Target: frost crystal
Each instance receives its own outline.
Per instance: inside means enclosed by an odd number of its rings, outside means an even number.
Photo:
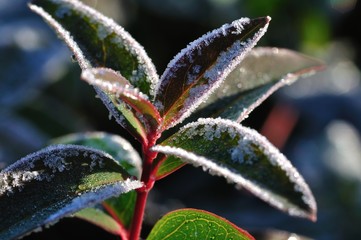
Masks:
[[[132,80],[131,78],[132,83],[137,83],[141,78],[150,83],[150,94],[154,97],[154,90],[159,78],[156,72],[155,67],[142,46],[132,38],[130,34],[117,24],[111,19],[103,15],[91,8],[83,4],[79,1],[71,0],[63,0],[62,4],[66,3],[70,9],[76,9],[78,13],[87,17],[91,23],[95,25],[99,39],[102,40],[113,33],[117,36],[113,38],[112,37],[111,42],[125,47],[127,51],[137,58],[140,65],[137,70],[138,74],[133,74]],[[32,4],[30,4],[30,8],[35,12],[42,16],[56,31],[60,37],[64,40],[73,52],[83,70],[91,67],[90,62],[85,57],[83,53],[77,44],[72,38],[69,32],[64,29],[53,17],[46,12],[42,8]],[[61,8],[60,7],[56,15],[57,17],[62,18],[69,12]]]
[[[80,194],[79,196],[75,198],[69,203],[64,206],[55,213],[48,217],[43,223],[50,223],[56,221],[60,218],[71,214],[76,212],[81,209],[92,206],[109,198],[120,195],[120,194],[129,192],[130,191],[142,187],[143,183],[139,181],[127,179],[127,180],[109,185],[100,187],[88,192]]]
[[[302,177],[286,158],[283,154],[278,151],[267,139],[254,130],[244,127],[237,123],[229,120],[219,119],[200,119],[196,122],[190,123],[181,128],[171,139],[167,140],[170,145],[174,144],[176,146],[179,141],[186,141],[195,137],[201,137],[212,142],[214,138],[231,139],[238,140],[229,150],[229,161],[242,164],[257,164],[259,156],[256,155],[254,148],[267,158],[271,165],[280,168],[292,183],[294,187],[294,191],[302,193],[304,203],[307,204],[314,212],[316,209],[316,203],[309,188]],[[290,206],[284,198],[264,188],[252,179],[245,178],[234,169],[223,164],[227,160],[223,159],[210,159],[213,157],[202,156],[177,147],[165,146],[156,145],[151,150],[169,155],[173,155],[180,158],[184,161],[192,164],[196,166],[202,166],[203,169],[208,171],[212,174],[225,177],[230,182],[236,183],[237,186],[243,187],[254,193],[254,194],[277,208],[287,211],[292,215],[307,217],[306,213],[295,206]],[[196,147],[193,151],[197,152]]]
[[[248,52],[255,46],[259,39],[263,36],[267,29],[269,23],[266,23],[264,27],[259,29],[252,37],[248,38],[244,41],[237,40],[229,47],[219,54],[214,64],[206,70],[203,76],[199,76],[198,72],[201,70],[202,66],[196,65],[187,71],[187,84],[191,84],[201,77],[207,80],[206,84],[200,85],[194,84],[194,86],[188,85],[190,89],[186,101],[178,112],[177,117],[166,127],[168,128],[172,127],[181,122],[186,118],[219,87],[224,80],[243,59]],[[207,49],[207,46],[212,43],[217,39],[225,35],[230,28],[234,28],[237,30],[228,34],[241,34],[244,25],[251,23],[249,18],[245,18],[235,21],[231,24],[227,24],[204,35],[190,44],[178,54],[174,58],[169,64],[161,78],[157,87],[156,95],[162,95],[169,83],[169,82],[173,80],[179,69],[183,66],[185,57],[189,59],[188,65],[191,66],[194,64],[194,56],[201,57]]]
[[[106,157],[112,159],[110,155],[91,148],[73,145],[54,145],[29,155],[21,159],[3,170],[0,174],[0,195],[13,193],[16,190],[21,191],[25,183],[35,180],[40,181],[46,180],[49,181],[53,178],[55,173],[70,170],[73,164],[74,158],[81,156],[85,157],[89,156],[91,159],[89,166],[89,170],[92,171],[95,166],[103,167],[102,157]]]

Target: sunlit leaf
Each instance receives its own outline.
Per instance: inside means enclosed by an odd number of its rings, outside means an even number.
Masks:
[[[216,89],[207,101],[200,106],[201,110],[195,114],[194,118],[201,117],[218,117],[218,116],[240,122],[245,119],[252,110],[258,106],[275,91],[286,85],[290,85],[299,78],[303,76],[307,76],[316,72],[324,68],[323,63],[318,60],[287,49],[259,47],[251,50],[244,59],[227,77],[220,87]]]
[[[235,183],[237,187],[243,187],[265,201],[277,208],[286,212],[291,215],[308,218],[312,220],[316,220],[316,204],[313,196],[308,186],[302,177],[286,158],[260,134],[253,130],[242,126],[229,120],[217,119],[201,119],[197,122],[188,124],[175,134],[161,144],[154,147],[153,150],[168,155],[168,158],[181,159],[185,162],[190,163],[196,166],[200,166],[212,174],[225,177],[229,181]]]
[[[163,129],[170,128],[185,119],[215,89],[216,89],[227,76],[242,60],[246,54],[258,41],[263,35],[268,27],[269,17],[253,19],[242,18],[204,35],[200,38],[189,44],[189,46],[181,51],[169,64],[161,78],[157,90],[155,103],[164,119],[163,124]]]
[[[82,74],[82,78],[91,84],[98,87],[108,94],[113,101],[114,105],[116,106],[120,100],[130,106],[133,111],[138,119],[143,124],[145,129],[148,133],[156,131],[160,121],[160,116],[157,110],[152,103],[148,100],[148,96],[142,93],[137,89],[132,87],[128,80],[127,80],[122,76],[118,73],[110,69],[104,68],[94,68],[85,70]]]
[[[131,180],[125,170],[123,170],[111,156],[95,149],[73,145],[55,145],[29,155],[11,165],[0,173],[0,239],[13,239],[35,230],[45,225],[51,224],[64,217],[109,198],[143,186],[139,181]]]
[[[247,240],[254,240],[254,238],[247,232],[231,223],[227,220],[216,215],[202,210],[192,209],[181,209],[169,213],[162,217],[156,224],[151,231],[147,239],[148,240],[172,240],[185,239],[190,240],[207,239],[228,240],[232,239]]]
[[[134,87],[139,89],[143,93],[149,96],[153,96],[154,89],[158,79],[155,68],[151,61],[142,47],[121,27],[112,20],[104,16],[98,12],[76,0],[71,1],[69,0],[60,1],[54,0],[33,0],[29,6],[35,12],[41,16],[57,33],[65,42],[73,53],[79,64],[83,70],[93,67],[106,67],[120,72]],[[141,142],[144,142],[145,134],[141,124],[132,111],[129,110],[125,103],[119,103],[114,106],[114,99],[103,92],[99,89],[95,88],[98,96],[106,106],[118,123],[126,129],[136,138]]]
[[[35,12],[41,16],[57,33],[65,42],[73,53],[82,69],[93,67],[106,67],[120,72],[134,86],[147,95],[151,94],[158,79],[155,68],[142,46],[131,37],[129,33],[111,19],[105,16],[93,9],[76,0],[33,0],[29,6]]]

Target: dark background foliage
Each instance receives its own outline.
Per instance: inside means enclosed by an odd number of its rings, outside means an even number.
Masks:
[[[310,78],[299,81],[295,84],[280,91],[255,110],[243,124],[259,130],[278,146],[299,170],[309,184],[315,195],[319,207],[318,221],[314,223],[301,219],[293,218],[272,208],[245,192],[237,190],[222,179],[210,176],[202,171],[188,166],[156,184],[147,210],[144,235],[161,215],[173,209],[184,207],[201,208],[225,217],[239,226],[253,232],[266,229],[275,229],[293,232],[319,240],[357,239],[361,237],[359,226],[361,219],[361,90],[360,83],[361,47],[360,30],[361,2],[356,0],[336,0],[298,1],[276,0],[261,1],[231,0],[186,0],[182,1],[162,0],[107,0],[103,1],[89,0],[88,4],[116,20],[142,44],[154,62],[160,75],[174,55],[190,42],[212,29],[241,17],[255,17],[269,15],[272,19],[269,30],[258,45],[290,48],[323,59],[328,66],[327,70]],[[70,52],[41,19],[30,11],[25,0],[0,2],[0,169],[27,154],[43,147],[53,138],[74,132],[105,131],[118,134],[128,139],[139,149],[138,144],[112,120],[108,121],[108,112],[96,98],[93,89],[84,82],[79,80],[80,69],[72,60]],[[118,239],[78,219],[66,219],[41,233],[32,235],[26,239],[60,239],[73,237],[93,239]]]

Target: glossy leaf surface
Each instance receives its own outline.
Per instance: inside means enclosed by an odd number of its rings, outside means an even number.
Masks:
[[[57,144],[66,144],[79,145],[83,146],[90,147],[103,151],[110,155],[131,175],[140,178],[141,171],[142,165],[141,159],[138,153],[132,146],[128,141],[117,135],[112,134],[103,132],[90,132],[88,133],[79,133],[66,135],[62,137],[57,138],[52,141],[52,143]]]
[[[163,129],[167,129],[177,124],[189,116],[202,101],[206,99],[211,92],[219,86],[236,65],[240,63],[246,54],[257,42],[263,35],[268,27],[269,17],[251,19],[246,18],[240,19],[214,30],[191,43],[177,55],[169,64],[161,78],[156,93],[156,98],[155,103],[164,119],[163,124]]]
[[[129,33],[111,19],[105,16],[93,9],[76,0],[33,0],[29,6],[32,10],[44,18],[47,22],[67,44],[73,53],[82,69],[93,67],[106,67],[120,72],[133,85],[147,95],[151,93],[158,79],[154,66],[141,45],[131,37]]]
[[[183,160],[196,166],[200,166],[212,174],[225,177],[228,181],[233,182],[239,187],[243,187],[265,201],[277,208],[295,216],[305,217],[315,221],[316,215],[316,204],[313,196],[309,188],[302,177],[286,158],[260,134],[253,130],[242,126],[229,120],[217,119],[201,119],[197,122],[188,124],[175,134],[161,144],[154,147],[153,150],[167,155],[175,161]]]
[[[218,116],[240,122],[247,117],[250,112],[259,105],[274,92],[285,85],[290,85],[299,78],[303,76],[307,76],[316,72],[324,68],[323,63],[318,60],[296,52],[287,49],[260,47],[251,50],[244,59],[227,77],[221,86],[217,88],[207,101],[200,106],[201,110],[195,114],[195,117],[218,117]]]
[[[79,134],[71,134],[54,140],[55,143],[70,144],[80,145],[95,148],[103,151],[109,154],[131,175],[136,176],[139,180],[142,169],[142,163],[139,155],[129,142],[119,136],[102,132],[91,132],[93,133]],[[108,199],[103,203],[104,207],[118,220],[127,228],[131,222],[135,205],[136,193],[133,191]]]
[[[154,89],[158,79],[154,66],[142,47],[121,27],[112,20],[108,18],[91,8],[76,0],[33,0],[29,6],[35,12],[41,16],[52,27],[68,46],[73,53],[79,64],[83,70],[93,67],[107,67],[119,72],[135,87],[148,96],[153,96]],[[145,136],[145,132],[142,125],[132,111],[131,112],[125,104],[120,102],[114,106],[115,99],[96,88],[97,94],[102,101],[119,124],[129,131],[133,136],[141,142],[144,142]]]
[[[110,69],[106,68],[95,68],[91,69],[84,70],[82,74],[82,78],[92,85],[98,87],[102,90],[108,94],[113,101],[114,105],[119,105],[118,101],[127,103],[135,114],[133,115],[143,124],[144,130],[148,133],[156,130],[158,126],[161,119],[159,114],[157,110],[152,103],[148,100],[148,96],[142,93],[137,89],[132,87],[130,83],[122,76],[118,73]]]
[[[83,208],[88,207],[109,198],[132,190],[143,186],[139,181],[130,180],[128,174],[117,163],[111,156],[95,149],[72,145],[55,145],[29,155],[11,165],[0,173],[0,239],[12,239],[21,236],[38,228],[55,222],[61,218],[76,212]]]
[[[247,232],[239,228],[225,219],[211,213],[202,210],[192,209],[183,209],[171,212],[161,218],[156,224],[146,240],[169,240],[188,239],[192,240],[203,239],[208,239],[227,240],[231,239],[238,240],[254,240],[254,238]]]

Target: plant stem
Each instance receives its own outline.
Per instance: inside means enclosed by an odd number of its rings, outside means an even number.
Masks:
[[[141,188],[137,189],[137,197],[135,207],[132,224],[130,230],[129,240],[139,240],[141,232],[142,224],[147,200],[149,191],[152,189],[155,181],[154,171],[152,169],[153,165],[152,164],[158,153],[150,151],[150,147],[154,146],[154,145],[158,137],[158,135],[151,135],[149,139],[149,144],[143,146],[143,170],[141,180],[145,185]]]

